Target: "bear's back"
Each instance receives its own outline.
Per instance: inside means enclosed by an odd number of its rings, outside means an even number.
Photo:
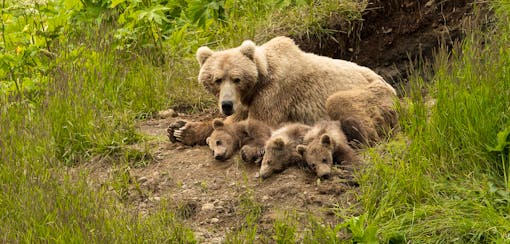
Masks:
[[[328,118],[325,103],[328,97],[339,91],[345,91],[365,87],[373,82],[387,83],[382,78],[370,69],[345,60],[334,59],[302,51],[292,40],[286,37],[276,37],[258,48],[267,61],[268,71],[265,85],[257,91],[256,98],[249,108],[250,117],[261,120],[273,125],[285,122],[299,122],[311,125],[317,122]]]
[[[312,129],[309,130],[304,137],[304,142],[305,144],[317,139],[319,139],[322,135],[327,134],[334,140],[336,144],[346,141],[346,138],[344,134],[341,129],[341,125],[340,121],[334,120],[323,120],[325,121],[320,121],[313,126]]]

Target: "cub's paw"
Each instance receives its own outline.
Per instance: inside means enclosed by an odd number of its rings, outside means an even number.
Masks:
[[[260,164],[262,160],[264,153],[264,148],[250,145],[246,145],[242,147],[240,151],[242,160],[249,163],[251,163]]]
[[[180,136],[181,133],[176,133],[180,135],[179,136],[179,137],[175,136],[176,132],[186,125],[188,122],[184,120],[178,120],[169,125],[169,126],[167,129],[167,135],[170,141],[174,143],[179,141],[180,143]]]

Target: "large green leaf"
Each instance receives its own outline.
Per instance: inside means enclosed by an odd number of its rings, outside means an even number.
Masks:
[[[502,131],[500,131],[497,135],[497,143],[494,147],[488,146],[487,147],[488,150],[492,152],[504,152],[504,150],[510,147],[510,126],[509,126]]]

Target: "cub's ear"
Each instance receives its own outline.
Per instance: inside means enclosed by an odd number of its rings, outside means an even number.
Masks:
[[[214,53],[211,49],[206,46],[202,46],[197,50],[196,57],[200,65],[201,67],[209,57]]]
[[[212,123],[213,129],[217,129],[223,127],[224,125],[223,121],[220,119],[214,119]]]
[[[206,143],[208,146],[211,139],[211,137],[207,137],[206,139]]]
[[[302,156],[304,156],[304,154],[306,150],[306,146],[305,146],[301,144],[299,145],[297,145],[296,148],[297,152]]]
[[[326,134],[321,137],[321,141],[322,145],[326,146],[330,146],[331,144],[331,137],[330,139],[329,135]]]
[[[284,148],[284,144],[285,144],[282,138],[276,138],[275,140],[271,142],[271,147],[276,150],[282,150]]]
[[[249,59],[254,60],[255,52],[256,48],[256,44],[253,41],[247,40],[245,41],[244,41],[240,47],[240,52],[244,55],[248,57]]]

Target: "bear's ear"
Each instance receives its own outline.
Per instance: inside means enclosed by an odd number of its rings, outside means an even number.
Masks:
[[[211,139],[211,137],[207,137],[206,139],[206,143],[208,146]]]
[[[330,146],[331,144],[331,137],[330,139],[329,135],[326,134],[321,137],[321,141],[322,145],[326,146]]]
[[[304,154],[306,150],[306,146],[305,146],[301,144],[299,145],[297,145],[296,148],[297,152],[302,156],[304,156]]]
[[[206,46],[201,46],[197,51],[196,57],[200,65],[201,67],[209,57],[214,53],[211,49]]]
[[[224,125],[223,121],[220,119],[214,119],[212,123],[213,129],[217,129],[223,127]]]
[[[245,40],[240,47],[240,52],[244,55],[248,57],[249,59],[254,60],[255,53],[256,47],[255,43],[249,40]]]
[[[282,138],[276,138],[272,143],[272,145],[271,145],[273,149],[278,150],[282,150],[284,146],[285,143],[284,142]]]

